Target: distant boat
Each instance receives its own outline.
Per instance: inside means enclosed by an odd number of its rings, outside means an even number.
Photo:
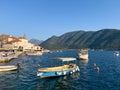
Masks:
[[[119,56],[119,51],[115,51],[114,54],[115,56]]]
[[[83,60],[88,60],[88,50],[80,50],[78,53],[78,59]]]
[[[46,78],[55,77],[69,75],[81,70],[79,68],[76,64],[69,64],[67,65],[57,66],[55,67],[43,68],[38,69],[37,76],[40,76],[40,78]],[[55,60],[60,60],[64,62],[67,61],[73,61],[77,59],[75,58],[55,58]]]
[[[20,66],[19,65],[19,64],[15,65],[12,65],[0,66],[0,72],[3,72],[14,71],[18,70]]]

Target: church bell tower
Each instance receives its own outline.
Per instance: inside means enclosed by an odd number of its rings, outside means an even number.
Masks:
[[[26,34],[25,32],[23,38],[26,39],[27,39]]]

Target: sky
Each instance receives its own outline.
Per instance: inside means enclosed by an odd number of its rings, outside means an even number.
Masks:
[[[0,0],[0,34],[10,34],[17,37],[22,36],[26,33],[28,39],[32,39],[33,38],[41,40],[45,40],[49,38],[54,35],[59,36],[63,34],[68,32],[81,30],[88,31],[97,31],[103,29],[109,28],[120,29],[120,0]]]

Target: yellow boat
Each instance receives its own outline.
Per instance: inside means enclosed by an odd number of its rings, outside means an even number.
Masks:
[[[81,70],[79,68],[76,64],[67,64],[69,65],[65,65],[53,67],[41,68],[38,69],[37,76],[40,76],[40,78],[45,78],[56,77],[60,76],[69,75]],[[75,58],[54,58],[54,60],[58,60],[67,61],[73,61],[77,59]]]

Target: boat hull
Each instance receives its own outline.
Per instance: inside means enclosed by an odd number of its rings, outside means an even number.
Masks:
[[[78,59],[83,60],[88,60],[88,50],[82,50],[78,52]]]
[[[83,60],[88,60],[88,55],[80,55],[78,58],[78,59]]]
[[[76,67],[72,67],[68,69],[63,69],[59,70],[61,69],[55,70],[55,69],[51,71],[47,70],[49,71],[39,71],[38,69],[37,76],[40,76],[40,78],[45,78],[58,77],[72,74],[78,71],[80,71],[79,67],[77,65]],[[52,67],[55,68],[59,68],[57,67]],[[63,67],[62,65],[61,67]],[[48,67],[47,69],[49,69]]]
[[[0,66],[0,72],[4,72],[13,71],[17,70],[19,68],[16,66]]]

